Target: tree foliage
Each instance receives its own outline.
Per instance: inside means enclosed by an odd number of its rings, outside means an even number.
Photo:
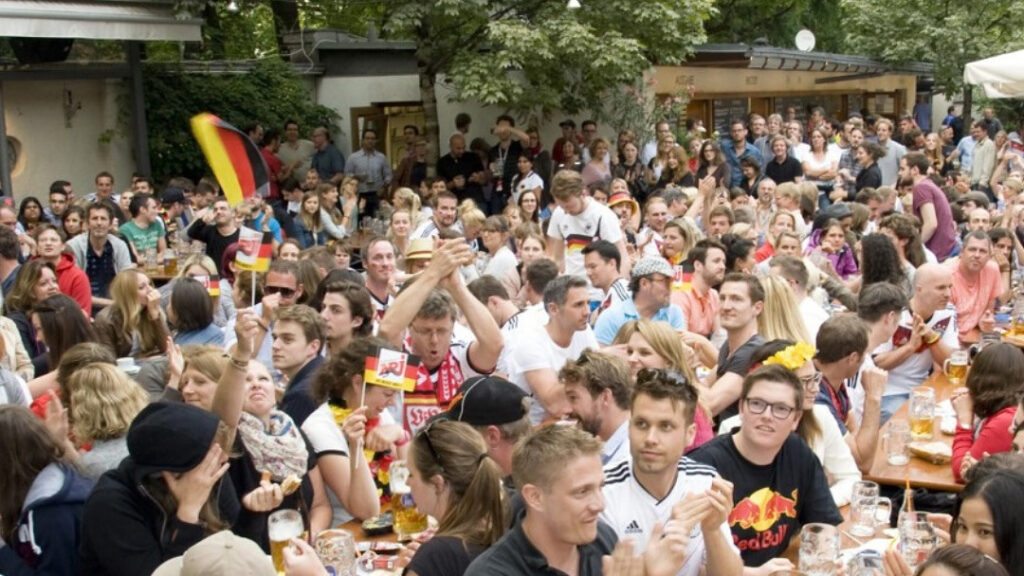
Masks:
[[[772,2],[761,0],[718,0],[715,4],[715,13],[705,25],[709,43],[742,43],[751,44],[764,37],[771,46],[794,48],[796,32],[806,27],[816,35],[816,51],[841,53],[844,49],[842,10],[839,3],[834,0],[788,0]]]
[[[918,61],[932,63],[935,67],[936,85],[950,95],[963,90],[963,71],[966,63],[995,55],[1024,46],[1024,39],[1019,32],[1024,26],[1024,13],[1019,2],[1003,0],[940,1],[936,0],[842,0],[848,47],[855,53],[864,54],[891,63]]]
[[[287,119],[293,118],[306,127],[333,123],[339,116],[329,108],[314,104],[301,78],[295,74],[287,64],[274,59],[256,62],[252,71],[244,74],[214,75],[187,73],[179,69],[162,66],[147,66],[144,71],[144,87],[147,101],[146,116],[149,132],[148,140],[154,177],[159,181],[178,174],[196,178],[205,175],[208,170],[200,150],[193,139],[189,126],[189,119],[198,112],[209,111],[240,128],[248,123],[259,121],[266,126],[282,126]]]

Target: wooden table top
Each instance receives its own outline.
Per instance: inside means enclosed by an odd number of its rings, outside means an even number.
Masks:
[[[869,472],[863,479],[874,481],[881,485],[896,486],[904,486],[908,478],[911,486],[949,492],[961,492],[964,486],[954,480],[952,468],[949,463],[936,464],[911,456],[907,466],[893,466],[888,464],[885,453],[882,448],[881,437],[888,430],[888,422],[880,431],[880,439],[874,462]],[[955,388],[941,372],[930,377],[923,385],[935,388],[936,403],[949,399]],[[942,433],[940,429],[941,419],[935,418],[933,439],[952,446],[953,437]],[[908,420],[909,400],[893,415],[892,420]]]

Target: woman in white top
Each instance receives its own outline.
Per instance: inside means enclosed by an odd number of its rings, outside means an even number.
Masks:
[[[481,239],[490,256],[483,270],[483,274],[492,276],[500,280],[516,268],[518,262],[516,257],[509,245],[509,230],[508,223],[504,216],[490,216],[484,222],[481,232]]]
[[[817,371],[812,360],[815,351],[813,346],[788,340],[773,340],[759,347],[751,358],[751,366],[770,364],[780,364],[793,371],[803,385],[803,413],[796,431],[818,457],[829,480],[830,490],[837,508],[849,504],[853,485],[861,479],[861,474],[834,417],[826,406],[814,403],[821,383],[821,373]],[[719,429],[720,434],[729,432],[742,424],[739,416],[735,416],[722,422]]]
[[[821,129],[814,129],[810,135],[810,149],[801,158],[805,181],[815,184],[819,190],[819,195],[831,191],[838,174],[838,159],[828,152],[827,137]],[[842,194],[845,198],[845,190]]]
[[[810,146],[803,141],[804,132],[803,127],[800,122],[794,121],[786,124],[786,137],[790,144],[791,150],[790,155],[799,161],[803,162],[805,156],[810,150]]]
[[[543,179],[533,171],[533,162],[528,152],[523,151],[520,155],[518,159],[517,165],[519,172],[513,179],[511,184],[512,190],[512,204],[518,204],[519,199],[522,194],[527,191],[533,191],[539,199],[544,184]]]

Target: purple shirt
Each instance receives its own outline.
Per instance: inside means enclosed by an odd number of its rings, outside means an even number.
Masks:
[[[944,193],[930,179],[925,178],[913,186],[913,214],[923,221],[921,214],[922,207],[928,204],[933,204],[937,223],[937,228],[931,237],[925,244],[941,263],[949,256],[956,244],[955,226],[949,203]]]

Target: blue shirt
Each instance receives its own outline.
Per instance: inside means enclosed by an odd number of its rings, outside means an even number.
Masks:
[[[959,151],[959,160],[961,173],[968,173],[971,169],[973,161],[973,152],[977,143],[973,137],[969,135],[961,139],[957,146],[957,151]]]
[[[345,159],[339,150],[332,144],[329,143],[324,149],[316,151],[311,160],[311,167],[317,171],[321,179],[326,182],[331,180],[337,174],[343,174],[345,170]]]
[[[726,160],[731,169],[731,182],[736,183],[743,181],[743,177],[740,165],[741,160],[748,157],[752,157],[757,160],[762,174],[764,171],[764,162],[759,151],[753,146],[747,143],[744,150],[741,154],[737,155],[732,140],[723,140],[721,147]]]
[[[594,328],[595,335],[599,343],[603,345],[610,345],[614,339],[619,329],[628,321],[640,319],[633,300],[627,299],[616,303],[600,315]],[[684,314],[676,304],[670,304],[658,310],[651,319],[651,321],[660,321],[668,323],[674,330],[679,331],[686,330],[687,326]]]
[[[179,346],[194,345],[208,345],[224,347],[224,330],[212,323],[205,328],[177,333],[173,339],[175,344]]]
[[[367,194],[376,192],[392,180],[392,173],[390,164],[385,155],[375,150],[370,152],[360,149],[350,156],[347,166],[347,175],[354,177],[362,177],[358,184],[358,194]]]

